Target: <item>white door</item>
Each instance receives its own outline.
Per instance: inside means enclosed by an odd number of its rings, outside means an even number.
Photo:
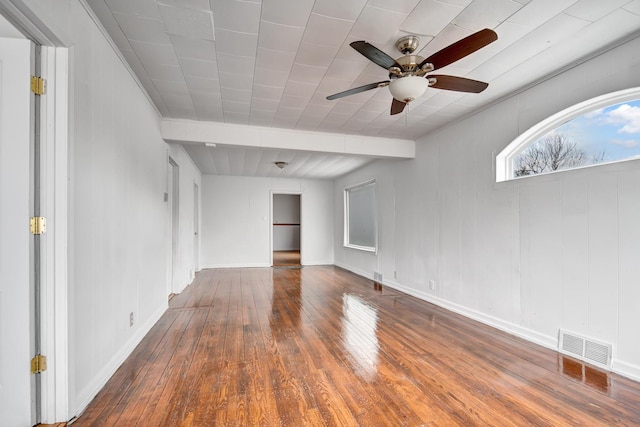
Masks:
[[[179,283],[179,271],[178,267],[179,259],[179,188],[179,165],[171,158],[169,158],[169,204],[171,211],[170,217],[171,235],[171,262],[170,293],[178,293]]]
[[[31,328],[30,299],[31,280],[30,247],[31,236],[29,228],[31,184],[30,179],[32,168],[30,160],[30,78],[31,42],[27,40],[13,39],[0,39],[0,415],[0,424],[10,426],[32,426],[31,412],[30,357]]]
[[[194,250],[194,273],[199,271],[199,209],[199,192],[198,185],[194,182]]]

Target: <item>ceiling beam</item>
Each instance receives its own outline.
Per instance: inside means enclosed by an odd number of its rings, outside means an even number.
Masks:
[[[216,144],[232,146],[252,147],[346,154],[369,156],[383,158],[415,158],[415,141],[411,140],[364,136],[345,134],[293,130],[211,122],[205,122],[186,120],[166,119],[161,122],[161,130],[163,139],[168,142],[184,144]]]

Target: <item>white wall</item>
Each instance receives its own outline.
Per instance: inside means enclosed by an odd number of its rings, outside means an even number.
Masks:
[[[159,116],[78,0],[22,0],[23,10],[30,9],[26,16],[37,16],[54,42],[69,47],[69,115],[69,236],[68,240],[69,302],[69,416],[78,415],[167,308],[166,263],[168,246],[165,233],[168,219],[164,194],[167,190],[168,147],[161,137]],[[190,191],[184,190],[185,196],[193,198],[192,182],[200,177],[192,163],[184,162],[187,177],[183,181],[191,181]],[[191,261],[185,258],[182,268],[185,277]],[[129,314],[134,312],[134,326],[129,326]],[[182,158],[184,153],[171,148],[176,157]],[[194,205],[185,200],[187,210]]]
[[[199,266],[195,265],[195,254],[194,233],[196,229],[194,222],[195,218],[194,213],[194,183],[198,186],[199,193],[201,193],[201,173],[183,147],[178,144],[169,144],[169,156],[175,161],[179,168],[179,214],[177,260],[177,270],[174,275],[177,281],[177,291],[181,292],[193,280],[196,271],[200,270]],[[166,232],[169,255],[171,248],[171,230],[167,227]],[[171,208],[167,204],[167,215]],[[167,269],[167,280],[169,280],[169,270]],[[167,179],[167,191],[170,184]],[[171,264],[167,260],[167,267]]]
[[[494,157],[517,136],[539,121],[573,104],[605,93],[640,85],[640,38],[619,47],[418,141],[416,160],[377,162],[335,182],[335,256],[337,264],[370,277],[377,271],[383,272],[384,283],[556,349],[558,329],[562,328],[613,344],[613,370],[640,380],[640,341],[637,337],[637,327],[640,323],[640,262],[640,191],[640,160],[632,161],[495,184]],[[376,178],[379,216],[379,251],[377,255],[342,248],[342,191],[345,186]],[[429,280],[435,280],[435,290],[429,290]]]
[[[100,32],[80,5],[75,3],[70,6],[69,32],[74,41],[70,63],[72,99],[71,182],[70,224],[71,228],[70,278],[72,354],[72,414],[76,414],[85,407],[128,354],[166,309],[166,244],[165,237],[166,209],[163,196],[165,191],[167,147],[160,135],[159,118]],[[134,327],[129,327],[129,315],[134,312]]]
[[[333,185],[331,181],[203,175],[202,188],[202,235],[201,248],[203,268],[224,267],[254,267],[271,265],[271,202],[272,192],[301,192],[301,261],[303,265],[326,264],[333,264]]]
[[[300,196],[289,194],[273,194],[273,228],[272,235],[274,251],[279,251],[300,250]]]

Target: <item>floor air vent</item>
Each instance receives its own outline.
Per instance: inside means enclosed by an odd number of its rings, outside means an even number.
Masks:
[[[560,352],[577,358],[586,362],[610,369],[612,353],[612,345],[596,341],[592,339],[570,332],[564,330],[560,330],[559,347]]]

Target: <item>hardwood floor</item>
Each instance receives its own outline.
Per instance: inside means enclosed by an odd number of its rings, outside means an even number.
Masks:
[[[404,294],[379,285],[336,267],[327,266],[296,269],[227,269],[203,270],[186,290],[172,299],[168,310],[73,426],[341,426],[565,426],[601,426],[640,425],[640,383],[601,371]]]
[[[299,266],[301,263],[301,257],[299,249],[298,251],[273,251],[273,266]]]

